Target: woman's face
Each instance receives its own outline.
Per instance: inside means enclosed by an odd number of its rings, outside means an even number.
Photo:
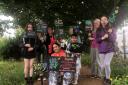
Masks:
[[[33,30],[33,26],[30,24],[28,24],[27,29],[28,31],[32,31]]]
[[[108,18],[104,16],[102,17],[101,18],[101,22],[102,26],[106,26],[108,23]]]
[[[48,34],[53,34],[53,32],[52,28],[48,28]]]
[[[93,24],[94,25],[94,29],[96,29],[100,27],[100,20],[95,20]]]
[[[58,45],[54,44],[53,45],[53,51],[56,53],[58,53],[60,50],[61,49]]]

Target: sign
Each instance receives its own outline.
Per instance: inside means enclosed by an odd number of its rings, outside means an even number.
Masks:
[[[92,23],[91,20],[85,20],[85,28],[87,28],[87,29],[92,27]]]
[[[60,65],[60,58],[54,56],[50,56],[49,59],[49,71],[59,71]]]
[[[36,31],[38,32],[42,32],[46,33],[47,31],[47,24],[43,21],[41,19],[37,25],[37,27]]]
[[[76,70],[76,58],[70,57],[66,57],[68,58],[61,58],[60,64],[60,68],[59,71],[62,72],[75,72]]]
[[[56,26],[63,26],[63,21],[60,19],[56,19],[54,23],[55,23]]]
[[[62,35],[64,34],[64,30],[63,29],[59,29],[59,34]]]
[[[49,71],[54,71],[67,72],[75,72],[76,70],[76,58],[74,57],[69,57],[65,58],[63,57],[59,58],[54,56],[50,56],[49,59]]]

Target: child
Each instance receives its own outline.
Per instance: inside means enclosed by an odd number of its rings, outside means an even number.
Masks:
[[[66,52],[70,54],[71,53],[74,58],[74,55],[78,54],[76,58],[76,68],[75,79],[74,84],[77,84],[78,82],[78,78],[80,74],[81,64],[81,59],[80,55],[82,52],[82,46],[79,42],[78,44],[78,39],[76,34],[72,34],[71,37],[71,42],[67,45]]]

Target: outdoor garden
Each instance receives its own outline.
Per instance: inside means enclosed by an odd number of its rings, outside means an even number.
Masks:
[[[121,48],[127,48],[128,46],[128,42],[126,36],[128,34],[127,30],[128,26],[128,0],[35,0],[4,0],[0,0],[0,85],[25,85],[24,76],[24,63],[23,58],[21,55],[21,48],[20,50],[19,45],[21,42],[22,34],[23,34],[27,23],[29,22],[33,22],[36,28],[43,29],[46,33],[46,28],[49,26],[55,28],[56,37],[62,37],[59,33],[63,35],[66,39],[66,41],[69,36],[67,36],[69,27],[75,27],[77,32],[78,30],[82,39],[82,43],[84,43],[84,51],[82,54],[82,58],[81,60],[82,64],[82,68],[88,67],[84,70],[89,70],[90,70],[91,66],[90,49],[90,45],[88,39],[88,33],[91,29],[86,29],[86,22],[94,20],[95,18],[99,18],[104,15],[104,16],[108,16],[109,21],[113,27],[114,27],[117,32],[117,36],[118,35],[122,37],[117,41],[117,43],[121,43]],[[117,51],[116,51],[111,64],[111,77],[112,85],[128,85],[128,57],[123,53],[126,53],[119,50]],[[121,31],[122,32],[118,32],[118,30]],[[125,51],[125,49],[122,50]],[[86,71],[85,72],[87,75]],[[82,84],[85,85],[87,84]]]

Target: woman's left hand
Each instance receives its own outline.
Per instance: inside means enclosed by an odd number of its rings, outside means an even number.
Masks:
[[[112,29],[111,28],[107,31],[110,33],[112,33]]]

